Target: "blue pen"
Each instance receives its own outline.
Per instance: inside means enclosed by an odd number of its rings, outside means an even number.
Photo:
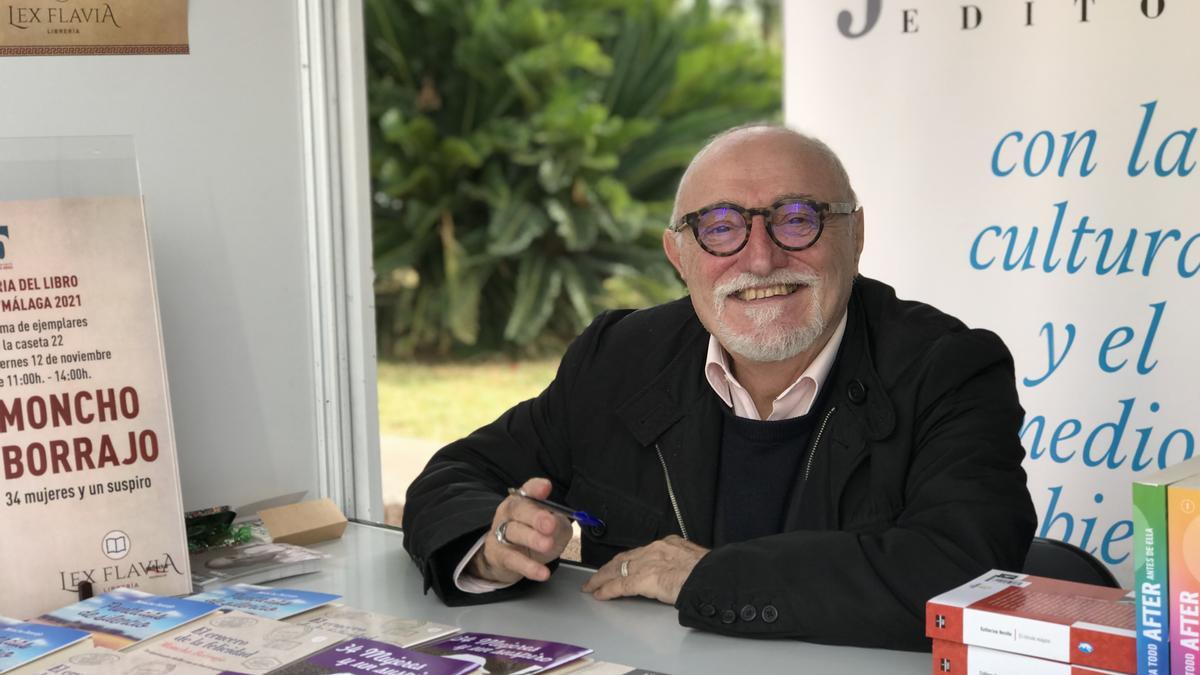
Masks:
[[[510,487],[507,494],[519,496],[534,502],[548,509],[562,514],[578,522],[582,525],[593,527],[604,527],[603,521],[583,511],[574,509],[551,501],[533,497],[525,493],[523,489]]]

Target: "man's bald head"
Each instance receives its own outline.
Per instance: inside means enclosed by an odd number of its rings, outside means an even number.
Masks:
[[[692,159],[680,180],[675,199],[671,222],[675,222],[681,217],[680,196],[698,167],[726,150],[736,151],[739,146],[768,139],[794,149],[797,162],[817,162],[845,190],[840,198],[857,204],[857,198],[843,164],[831,148],[819,139],[784,126],[767,123],[752,123],[731,128],[711,138]]]

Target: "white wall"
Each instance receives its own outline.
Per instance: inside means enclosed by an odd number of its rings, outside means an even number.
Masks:
[[[222,504],[236,506],[292,491],[318,492],[317,389],[310,315],[309,243],[306,226],[298,4],[292,0],[192,0],[189,10],[191,55],[0,58],[0,136],[17,137],[128,134],[135,138],[156,268],[185,508]]]

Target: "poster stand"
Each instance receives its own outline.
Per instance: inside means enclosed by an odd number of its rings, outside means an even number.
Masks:
[[[0,615],[28,617],[123,586],[165,595],[188,592],[191,583],[157,293],[133,139],[129,135],[55,138],[0,139],[0,367],[0,539],[11,544],[0,549]],[[35,561],[26,553],[40,551]]]

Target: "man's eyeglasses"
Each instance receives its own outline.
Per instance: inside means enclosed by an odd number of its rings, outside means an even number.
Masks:
[[[753,216],[763,215],[769,237],[781,248],[788,251],[799,251],[814,246],[822,233],[827,215],[844,215],[853,213],[859,207],[851,202],[826,203],[804,198],[785,198],[777,201],[768,208],[746,208],[736,204],[723,202],[714,204],[684,215],[669,228],[675,232],[690,228],[700,246],[710,254],[717,256],[732,256],[741,250],[748,243]]]

